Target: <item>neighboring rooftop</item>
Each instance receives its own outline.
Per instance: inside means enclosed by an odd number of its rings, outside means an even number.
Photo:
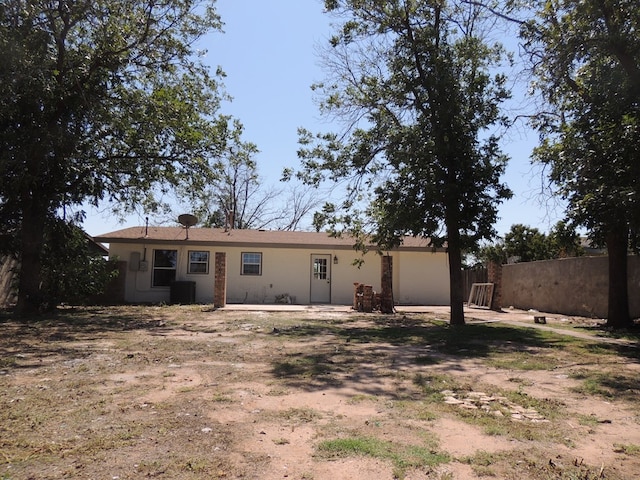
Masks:
[[[93,239],[102,243],[170,243],[183,242],[196,245],[221,245],[234,246],[257,245],[286,247],[297,246],[295,247],[307,246],[343,248],[352,248],[355,242],[351,236],[333,237],[323,232],[284,231],[239,229],[233,230],[210,228],[189,228],[187,237],[187,230],[183,227],[146,227],[142,226],[128,228],[96,236]],[[429,239],[406,236],[403,241],[401,249],[413,249],[430,250],[434,249]]]

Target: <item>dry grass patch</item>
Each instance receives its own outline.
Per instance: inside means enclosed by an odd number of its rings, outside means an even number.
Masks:
[[[411,445],[396,443],[374,437],[350,436],[349,437],[325,440],[318,444],[317,449],[320,455],[326,458],[337,458],[351,456],[365,456],[391,462],[393,466],[394,478],[403,479],[408,469],[420,469],[424,471],[427,466],[431,468],[451,460],[447,454],[437,451],[437,441],[433,439],[426,439],[423,445]]]
[[[473,445],[514,444],[514,449],[464,456],[465,468],[498,478],[591,479],[602,470],[612,480],[628,478],[640,468],[640,436],[623,422],[638,407],[637,371],[626,367],[637,361],[633,350],[522,328],[492,324],[455,328],[423,316],[327,315],[310,312],[220,312],[200,306],[63,309],[58,315],[24,324],[0,315],[0,478],[15,480],[31,478],[163,478],[181,480],[208,478],[282,478],[285,466],[289,478],[335,478],[346,464],[334,459],[347,457],[356,465],[352,478],[371,478],[375,458],[400,477],[415,471],[427,479],[439,479],[442,465],[456,461],[436,432],[438,422],[465,426],[465,435],[476,435]],[[571,458],[571,453],[598,441],[603,430],[609,443],[598,443],[599,457]],[[581,383],[578,392],[564,384],[558,373]],[[532,415],[514,418],[514,405]],[[615,405],[610,414],[601,410],[603,400]],[[533,410],[549,423],[533,421]],[[357,469],[362,458],[367,458],[366,468]],[[540,384],[554,386],[543,394]],[[578,404],[581,414],[570,410]]]
[[[462,462],[467,463],[472,467],[474,473],[480,477],[497,478],[505,480],[519,480],[523,478],[530,480],[600,480],[605,478],[612,480],[624,480],[625,476],[621,476],[612,468],[607,469],[603,466],[597,467],[586,465],[582,460],[559,454],[550,457],[547,453],[538,449],[531,449],[524,451],[514,451],[491,453],[480,451],[472,456],[461,459]]]

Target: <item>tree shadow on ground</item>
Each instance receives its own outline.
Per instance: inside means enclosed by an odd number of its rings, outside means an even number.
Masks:
[[[457,327],[440,322],[418,320],[374,318],[366,326],[361,322],[347,322],[331,325],[311,323],[278,329],[278,336],[298,342],[309,340],[314,342],[313,348],[306,352],[303,346],[299,352],[291,353],[272,361],[272,374],[287,383],[303,389],[312,390],[358,382],[361,388],[370,394],[378,394],[375,378],[396,377],[402,370],[446,364],[450,370],[465,371],[461,360],[475,358],[485,358],[503,352],[537,350],[561,348],[565,341],[563,337],[538,330],[488,324],[474,324]]]
[[[640,392],[640,380],[634,375],[627,374],[585,370],[572,375],[573,378],[582,382],[582,385],[573,389],[581,393],[600,396],[608,400],[622,400],[636,405],[640,404],[640,399],[638,395]]]
[[[67,332],[71,335],[79,333],[122,331],[159,327],[164,326],[163,312],[161,307],[137,307],[131,306],[117,307],[109,306],[105,307],[97,306],[90,307],[74,307],[60,308],[53,312],[26,318],[17,317],[9,310],[0,311],[0,325],[7,325],[11,324],[33,330],[41,329],[56,330],[60,333]],[[152,316],[157,312],[157,317]]]
[[[375,343],[396,346],[428,346],[444,353],[466,357],[485,356],[491,352],[524,348],[559,348],[564,343],[563,337],[538,330],[491,324],[470,324],[462,326],[451,326],[443,322],[438,322],[419,320],[404,321],[388,320],[376,318],[370,325],[362,326],[346,322],[330,325],[312,323],[277,329],[279,335],[300,341],[306,338],[313,340],[326,335],[332,336],[341,341],[363,344]]]
[[[623,339],[635,342],[636,344],[640,345],[640,319],[636,319],[634,323],[630,328],[618,329],[613,329],[605,325],[607,324],[601,324],[589,326],[579,326],[578,329],[595,335],[599,337],[606,338]]]
[[[544,330],[495,323],[469,324],[462,326],[451,326],[445,322],[405,317],[373,317],[367,322],[357,321],[335,322],[331,324],[309,323],[278,329],[279,336],[299,342],[314,341],[313,350],[299,352],[272,361],[272,374],[298,388],[313,390],[367,380],[359,386],[371,394],[377,394],[375,377],[396,377],[403,369],[437,367],[445,364],[449,370],[463,372],[465,368],[463,361],[467,359],[490,359],[503,354],[536,355],[537,360],[549,354],[549,359],[566,350],[569,356],[578,349],[586,354],[620,355],[638,360],[638,349],[627,346],[580,339]],[[627,385],[620,387],[628,390],[632,388]]]
[[[0,313],[0,328],[2,332],[0,339],[0,369],[5,371],[9,369],[30,369],[46,366],[49,360],[56,358],[82,358],[90,356],[92,352],[85,347],[86,343],[99,341],[116,333],[122,333],[138,330],[145,330],[159,332],[166,330],[166,322],[161,311],[149,313],[148,309],[125,307],[82,307],[78,308],[62,308],[53,313],[40,315],[27,319],[14,317],[9,310]]]

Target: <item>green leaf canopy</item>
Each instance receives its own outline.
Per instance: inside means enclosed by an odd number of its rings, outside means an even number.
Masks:
[[[447,2],[354,0],[326,2],[326,8],[344,19],[331,43],[325,62],[331,79],[315,88],[321,97],[321,111],[342,119],[348,127],[343,135],[313,135],[305,130],[301,132],[303,170],[298,175],[313,184],[326,179],[348,182],[349,198],[340,206],[328,206],[318,219],[361,233],[371,233],[382,249],[398,245],[406,234],[431,238],[435,245],[447,245],[450,256],[452,323],[463,323],[460,268],[462,251],[476,247],[480,239],[493,237],[498,204],[512,194],[500,181],[507,159],[499,150],[497,131],[502,120],[498,105],[508,97],[504,76],[495,73],[503,57],[501,46],[487,44],[482,37],[491,21],[483,7],[464,2]],[[362,212],[353,210],[368,195],[371,201]]]
[[[536,160],[550,167],[550,177],[568,203],[568,216],[578,225],[586,227],[597,243],[606,243],[609,255],[609,302],[608,325],[623,328],[631,323],[628,306],[627,255],[630,239],[636,244],[640,227],[640,83],[640,10],[636,1],[629,0],[576,2],[565,0],[538,2],[536,18],[524,24],[522,32],[535,76],[534,86],[543,96],[548,109],[535,120],[542,137],[542,145],[533,153]]]
[[[221,146],[220,125],[215,116],[221,97],[219,82],[209,72],[194,49],[197,41],[208,31],[220,28],[221,23],[211,6],[191,0],[134,0],[123,2],[109,0],[75,1],[10,0],[0,3],[0,154],[0,219],[19,240],[17,253],[22,262],[19,307],[37,307],[43,232],[47,219],[53,219],[66,207],[109,199],[123,211],[141,205],[152,208],[158,201],[155,195],[183,182],[190,182],[196,189],[212,175],[208,160]]]

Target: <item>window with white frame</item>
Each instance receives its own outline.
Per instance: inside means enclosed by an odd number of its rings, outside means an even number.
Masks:
[[[262,253],[250,252],[243,252],[242,256],[241,275],[261,275]]]
[[[189,257],[188,274],[208,274],[209,270],[209,251],[189,251]]]
[[[328,268],[328,263],[326,258],[314,258],[313,267],[313,271],[314,279],[319,280],[326,280],[328,275],[327,276]]]
[[[153,251],[153,264],[152,287],[159,287],[170,286],[173,281],[175,281],[177,264],[177,250],[169,250],[159,249]]]

